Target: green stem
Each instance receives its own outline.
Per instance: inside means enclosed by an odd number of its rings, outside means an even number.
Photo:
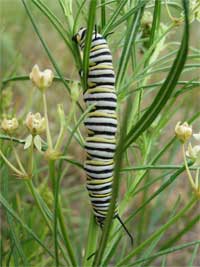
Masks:
[[[63,237],[65,244],[66,247],[69,255],[69,257],[71,261],[72,266],[74,267],[78,266],[76,262],[76,259],[74,255],[73,249],[70,242],[69,237],[69,236],[66,230],[66,226],[60,203],[58,201],[58,216],[61,229]]]
[[[32,180],[28,180],[27,183],[29,189],[39,209],[43,218],[47,225],[51,233],[52,231],[53,233],[53,228],[48,218],[49,214],[47,216],[48,209],[45,210],[45,206],[43,202],[42,204],[42,200],[39,194],[36,190],[32,182]],[[67,264],[69,263],[68,260],[68,258],[66,256],[66,252],[64,250],[62,245],[60,241],[59,242],[59,246],[61,250]],[[51,215],[50,216],[51,218]]]
[[[46,95],[44,91],[42,94],[44,109],[44,113],[46,125],[46,133],[48,145],[49,149],[52,149],[53,147],[51,136],[49,125],[48,114],[47,110],[47,106]]]
[[[46,215],[46,213],[44,211],[42,206],[41,205],[40,200],[39,200],[37,195],[35,191],[34,184],[33,186],[32,180],[27,180],[26,183],[35,201],[36,205],[37,205],[39,210],[40,210],[41,214],[44,219],[44,220],[49,228],[50,231],[52,231],[52,227],[48,218]]]
[[[126,167],[121,169],[121,172],[135,171],[142,170],[176,170],[181,168],[183,166],[181,165],[150,165],[152,164],[148,165],[139,166],[131,167]],[[188,168],[191,170],[198,170],[199,167],[195,166]]]
[[[199,178],[200,168],[198,167],[195,178],[195,185],[198,190],[199,182]]]
[[[8,166],[19,176],[21,177],[25,176],[23,175],[25,174],[20,171],[9,161],[8,160],[5,156],[1,150],[0,151],[0,155]]]
[[[25,174],[26,172],[22,164],[18,154],[13,144],[12,136],[11,138],[10,136],[11,140],[11,142],[10,142],[12,150],[13,149],[16,160],[21,171]]]
[[[129,262],[134,256],[139,254],[146,246],[151,244],[153,240],[159,236],[160,234],[164,232],[179,219],[188,211],[190,210],[196,201],[197,199],[194,197],[193,197],[184,208],[180,211],[165,224],[141,244],[130,253],[116,265],[119,266],[124,266],[129,263]]]
[[[29,168],[28,173],[31,178],[33,174],[33,168],[34,162],[33,153],[34,147],[33,138],[32,141],[31,145],[29,149]],[[34,139],[34,136],[33,137]]]
[[[195,189],[196,191],[196,187],[191,174],[190,172],[186,158],[186,156],[185,147],[183,143],[182,145],[182,149],[184,161],[185,166],[188,177],[191,185],[194,191]]]
[[[9,78],[6,78],[2,80],[2,85],[1,89],[5,89],[4,88],[7,84],[7,83],[11,82],[20,81],[30,81],[30,79],[29,75],[21,75],[17,76],[13,76]],[[77,80],[74,80],[68,79],[63,77],[64,81],[65,79],[65,82],[71,83],[69,82],[74,82],[81,83]],[[62,79],[58,76],[54,76],[53,81],[58,82],[62,82]]]
[[[19,261],[19,255],[22,261],[22,266],[24,266],[24,267],[29,265],[28,261],[21,245],[21,241],[20,238],[17,237],[15,229],[15,222],[13,222],[13,218],[12,217],[6,209],[7,221],[9,226],[10,234],[9,233],[11,241],[12,242],[14,246],[13,255],[14,262],[16,267],[19,266],[18,259]],[[2,193],[6,200],[7,200],[9,196],[8,192],[9,188],[8,179],[7,180],[8,175],[7,170],[5,167],[5,171],[2,172],[3,184],[1,189],[2,191]]]
[[[88,257],[89,257],[94,253],[96,252],[96,245],[98,234],[98,227],[96,222],[95,219],[94,215],[91,212],[90,217],[90,219],[88,233],[86,249],[83,262],[83,266],[91,267],[92,266],[92,262],[93,258],[92,256],[89,260]]]
[[[61,147],[62,143],[65,133],[66,128],[70,123],[74,114],[76,106],[76,102],[72,100],[72,104],[70,110],[70,112],[68,116],[64,127],[62,124],[62,123],[61,121],[61,126],[58,138],[55,146],[55,150],[58,150],[59,151]]]
[[[58,244],[57,227],[57,222],[58,208],[57,210],[58,204],[58,183],[55,178],[55,161],[51,160],[49,162],[49,175],[52,182],[54,195],[54,222],[53,229],[54,241],[55,259],[55,266],[58,267],[59,265],[59,261]]]
[[[88,19],[87,28],[87,32],[86,37],[84,50],[83,57],[83,86],[84,92],[87,88],[87,79],[89,63],[89,59],[90,49],[94,27],[96,10],[97,0],[92,0],[90,1]]]
[[[97,267],[100,266],[106,246],[108,240],[109,234],[111,228],[113,217],[115,210],[116,206],[116,202],[118,194],[120,177],[120,171],[123,159],[123,147],[125,143],[125,137],[127,129],[128,120],[128,116],[127,115],[123,121],[121,134],[117,149],[115,156],[115,166],[113,182],[112,189],[112,197],[110,202],[109,207],[108,213],[107,213],[102,235],[100,241],[100,243],[95,256],[94,263],[93,265]],[[128,99],[127,108],[126,106],[125,114],[130,114],[130,110],[132,103],[131,99]]]

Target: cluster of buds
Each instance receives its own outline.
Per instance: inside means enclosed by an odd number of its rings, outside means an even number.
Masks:
[[[199,162],[200,164],[200,133],[194,134],[191,126],[189,126],[187,122],[184,122],[182,125],[181,122],[178,122],[175,128],[175,133],[178,139],[184,144],[191,139],[192,135],[199,144],[198,145],[192,146],[189,142],[188,149],[186,152],[186,156],[193,160],[195,164],[196,165],[200,165]]]
[[[32,135],[34,135],[41,134],[45,129],[45,124],[46,126],[45,119],[45,118],[40,116],[42,115],[39,113],[34,114],[31,112],[29,112],[26,117],[25,123],[28,129]]]
[[[75,82],[71,84],[71,91],[72,105],[71,109],[67,118],[65,116],[64,110],[62,106],[58,106],[58,113],[60,121],[60,131],[55,146],[53,146],[50,130],[48,116],[47,104],[46,97],[46,89],[50,87],[53,81],[54,77],[53,72],[49,69],[41,71],[38,66],[39,65],[34,65],[29,75],[30,79],[33,83],[40,91],[42,93],[44,112],[44,116],[43,118],[39,112],[35,113],[29,112],[26,117],[24,124],[25,124],[27,128],[29,133],[25,140],[24,149],[30,149],[29,158],[28,171],[26,171],[22,164],[19,156],[13,145],[14,152],[19,169],[14,166],[5,156],[0,149],[0,155],[15,173],[18,176],[25,178],[31,178],[33,169],[33,152],[35,147],[42,154],[42,143],[44,143],[40,136],[46,129],[47,147],[48,147],[44,154],[45,158],[49,160],[55,160],[59,158],[61,154],[60,151],[66,130],[66,126],[69,122],[73,116],[75,109],[76,103],[78,100],[80,92],[79,88],[79,84]],[[1,123],[1,127],[5,133],[9,135],[12,141],[12,135],[19,125],[18,120],[14,117],[10,119],[4,118]]]
[[[6,133],[10,135],[14,133],[13,132],[17,129],[19,125],[18,120],[14,117],[15,118],[8,119],[4,118],[1,123],[1,127]]]
[[[175,127],[175,132],[177,137],[180,141],[184,143],[188,141],[191,138],[192,134],[192,127],[188,125],[187,121],[186,123],[185,121],[182,125],[181,122],[178,122]]]
[[[25,124],[27,126],[28,130],[31,133],[26,137],[25,142],[24,149],[30,148],[33,143],[38,150],[39,151],[41,151],[42,147],[42,140],[40,136],[40,135],[45,129],[46,124],[45,122],[45,118],[40,115],[42,114],[38,113],[34,114],[31,112],[29,112],[26,117]]]
[[[178,139],[181,141],[183,149],[183,154],[185,165],[187,172],[189,180],[194,191],[197,196],[200,197],[200,189],[198,181],[199,179],[200,159],[200,133],[193,134],[193,131],[191,125],[190,127],[186,121],[182,125],[181,122],[178,122],[175,128],[175,133]],[[186,156],[192,160],[193,161],[193,165],[198,167],[197,172],[195,178],[195,182],[190,171],[188,165],[186,158]],[[191,143],[189,143],[187,151],[185,151],[185,143],[189,141],[193,135],[194,139],[199,143],[193,147]]]

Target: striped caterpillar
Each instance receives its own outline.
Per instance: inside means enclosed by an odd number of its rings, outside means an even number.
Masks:
[[[87,106],[94,105],[84,122],[88,132],[88,136],[86,139],[85,148],[87,155],[84,166],[87,177],[87,183],[86,185],[97,222],[102,228],[109,208],[109,204],[112,196],[112,188],[114,165],[114,161],[113,159],[116,147],[117,117],[116,113],[117,99],[115,89],[115,75],[112,62],[112,56],[108,47],[107,41],[97,31],[93,32],[89,60],[89,67],[87,79],[88,88],[84,93],[84,100]],[[73,40],[79,45],[81,52],[84,49],[86,33],[86,28],[81,28],[73,38]],[[133,239],[119,216],[118,211],[117,202],[116,204],[114,214],[114,218],[118,219],[131,239],[131,243]]]

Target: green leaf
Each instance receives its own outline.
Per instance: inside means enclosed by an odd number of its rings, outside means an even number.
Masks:
[[[127,140],[124,149],[127,149],[129,145],[135,141],[151,124],[161,111],[164,107],[170,97],[172,93],[175,88],[186,61],[188,51],[189,35],[189,30],[188,11],[187,2],[188,1],[184,0],[183,3],[185,14],[185,25],[184,32],[180,48],[176,58],[166,79],[155,98],[150,106],[136,124],[132,127],[127,135],[126,140]]]
[[[136,13],[134,17],[133,16],[132,21],[129,27],[128,28],[125,36],[126,36],[124,43],[123,49],[121,55],[119,63],[119,68],[117,72],[116,81],[116,85],[117,91],[120,91],[120,86],[122,83],[125,76],[125,72],[126,72],[130,56],[130,54],[132,50],[132,46],[135,41],[138,31],[140,25],[140,21],[143,13],[144,11],[144,7],[141,7]]]

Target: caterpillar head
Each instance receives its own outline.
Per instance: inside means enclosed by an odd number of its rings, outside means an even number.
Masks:
[[[87,29],[82,27],[81,27],[77,33],[72,37],[72,40],[76,42],[77,44],[81,45],[83,44],[85,40],[86,34]]]

